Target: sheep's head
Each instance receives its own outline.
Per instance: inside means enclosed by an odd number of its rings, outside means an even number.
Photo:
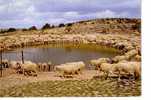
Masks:
[[[16,65],[17,69],[21,69],[22,68],[21,63],[17,62],[16,61]]]

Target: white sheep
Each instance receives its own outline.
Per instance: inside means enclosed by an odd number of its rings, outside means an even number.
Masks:
[[[63,74],[63,76],[70,75],[79,74],[81,71],[85,66],[84,62],[80,62],[82,61],[78,62],[75,62],[67,63],[56,66],[55,67],[56,70]]]
[[[121,76],[121,73],[125,73],[129,75],[133,75],[134,78],[139,78],[141,75],[141,63],[139,62],[134,62],[130,61],[132,62],[122,62],[118,63],[115,65],[116,71],[118,71],[119,80]]]
[[[115,69],[115,64],[106,63],[102,63],[99,67],[99,71],[103,72],[106,76],[106,79],[111,75],[114,73]]]
[[[38,70],[39,72],[42,71],[42,63],[38,63],[37,66],[38,66]]]
[[[20,67],[21,61],[10,61],[9,66],[10,68],[14,69],[18,69]]]
[[[110,59],[108,58],[101,58],[94,60],[90,60],[90,64],[93,66],[95,66],[95,69],[99,69],[98,68],[101,64],[102,63],[106,63],[110,61]]]
[[[50,71],[54,70],[54,66],[53,66],[51,61],[50,61],[47,63],[48,67],[48,71]]]
[[[17,62],[15,61],[10,61],[9,66],[10,68],[15,69],[17,68],[16,65]]]
[[[140,77],[141,75],[141,66],[140,62],[133,62],[123,61],[118,63],[112,64],[106,63],[102,63],[99,68],[99,71],[103,72],[106,76],[107,79],[109,75],[110,77],[110,74],[118,74],[119,79],[120,79],[122,75],[131,75],[136,79]]]
[[[131,50],[124,54],[124,55],[129,57],[129,59],[138,54],[138,51],[134,49],[132,50]]]
[[[52,71],[53,69],[52,63],[50,62],[46,63],[39,63],[37,64],[39,72],[40,71]]]
[[[22,71],[23,69],[23,74],[26,75],[37,76],[38,67],[37,64],[34,63],[29,61],[30,62],[23,62],[25,63],[21,65]]]
[[[47,71],[48,70],[48,66],[47,63],[42,63],[42,71]]]
[[[113,62],[119,62],[125,60],[129,60],[129,56],[121,55],[123,56],[116,56],[113,58],[112,59]]]
[[[20,69],[21,69],[21,66],[22,62],[20,61],[10,61],[9,64],[9,68],[10,68],[16,71],[14,72],[16,73],[22,73]]]

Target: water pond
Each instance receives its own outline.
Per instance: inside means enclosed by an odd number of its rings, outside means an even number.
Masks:
[[[16,49],[11,51],[7,51],[3,53],[3,59],[14,60],[20,60],[22,59],[22,55],[21,51],[23,51],[24,57],[25,60],[29,60],[34,62],[36,63],[41,62],[47,62],[51,61],[54,64],[60,64],[68,62],[79,61],[85,61],[83,62],[88,63],[89,60],[94,59],[100,58],[103,57],[108,57],[110,58],[116,56],[119,52],[116,50],[112,48],[110,48],[94,45],[88,45],[70,44],[52,44],[50,45],[38,46],[34,46],[26,48],[20,49]]]

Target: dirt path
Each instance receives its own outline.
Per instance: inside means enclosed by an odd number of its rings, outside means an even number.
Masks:
[[[57,73],[55,72],[43,72],[39,73],[37,77],[31,77],[31,76],[29,77],[17,74],[14,74],[0,78],[0,90],[3,89],[10,88],[8,87],[20,86],[24,84],[30,83],[33,82],[45,81],[54,80],[85,80],[90,79],[94,76],[96,76],[100,74],[95,70],[84,70],[82,74],[78,75],[76,75],[72,78],[63,78],[59,77]]]

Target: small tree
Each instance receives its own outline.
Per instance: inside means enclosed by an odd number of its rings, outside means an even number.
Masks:
[[[14,28],[10,28],[6,31],[9,32],[13,32],[17,30]]]
[[[51,28],[50,24],[46,23],[42,28],[42,30],[46,29],[50,29]]]
[[[37,30],[36,26],[33,26],[28,29],[30,30]]]

